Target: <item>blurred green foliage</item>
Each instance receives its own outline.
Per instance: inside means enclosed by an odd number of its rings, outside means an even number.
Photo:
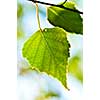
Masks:
[[[24,36],[23,32],[24,34],[21,22],[18,21],[17,30],[17,39],[19,39],[23,37]],[[20,24],[20,25],[19,26],[19,24]]]
[[[69,73],[71,74],[79,80],[80,80],[81,84],[83,81],[83,75],[82,62],[82,58],[80,53],[79,52],[69,60]]]
[[[37,97],[36,96],[36,100],[52,100],[53,97],[60,99],[58,98],[60,97],[59,94],[52,92],[44,92],[43,94]]]
[[[23,37],[24,36],[23,32],[22,23],[23,12],[24,14],[23,9],[23,5],[22,4],[18,2],[17,5],[17,39],[19,39]]]
[[[17,18],[19,18],[23,16],[23,8],[22,4],[18,3],[17,4]]]

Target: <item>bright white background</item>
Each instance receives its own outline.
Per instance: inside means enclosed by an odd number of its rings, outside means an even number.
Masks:
[[[16,88],[17,84],[17,37],[15,33],[16,33],[17,21],[17,0],[4,0],[0,1],[0,100],[17,100],[17,92]],[[83,63],[84,73],[84,84],[83,82],[84,90],[84,96],[83,100],[100,100],[100,60],[100,16],[99,14],[100,4],[99,0],[84,0],[84,10],[84,40],[83,53],[84,59]]]

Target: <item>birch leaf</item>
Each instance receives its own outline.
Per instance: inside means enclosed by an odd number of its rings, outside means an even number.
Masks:
[[[54,27],[56,28],[45,28],[42,33],[39,29],[36,33],[35,33],[26,41],[22,50],[23,57],[25,57],[29,62],[32,67],[32,68],[36,68],[40,70],[38,71],[45,72],[50,75],[51,75],[61,81],[64,86],[67,87],[66,81],[67,79],[66,80],[66,75],[67,71],[66,73],[67,68],[66,67],[69,55],[69,46],[70,46],[68,41],[67,40],[66,33],[67,32],[62,29],[58,27]]]
[[[64,29],[68,32],[79,34],[83,34],[83,20],[80,15],[79,13],[75,12],[65,9],[57,7],[51,6],[52,7],[48,7],[47,12],[47,18],[48,20],[52,25],[60,27]],[[78,10],[75,8],[75,4],[71,2],[66,2],[64,5],[64,7],[69,8],[74,10]]]

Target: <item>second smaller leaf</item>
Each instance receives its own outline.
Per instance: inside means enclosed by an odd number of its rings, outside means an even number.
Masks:
[[[79,13],[65,9],[57,7],[54,7],[52,6],[48,8],[47,11],[47,18],[48,20],[52,25],[60,27],[66,30],[66,31],[78,34],[83,34],[83,21]],[[64,5],[64,7],[69,8],[75,10],[76,10],[75,5],[74,3],[70,2],[66,2]]]

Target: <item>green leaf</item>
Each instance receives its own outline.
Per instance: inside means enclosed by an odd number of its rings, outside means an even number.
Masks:
[[[79,13],[67,10],[62,8],[56,7],[51,6],[51,8],[50,6],[47,10],[47,18],[50,23],[55,26],[58,26],[66,30],[66,31],[78,34],[83,34],[83,21]],[[76,5],[71,2],[67,2],[63,5],[67,8],[68,8],[76,10],[75,6]]]
[[[62,82],[65,87],[66,87],[67,83],[66,85],[66,75],[67,71],[66,73],[67,68],[66,67],[69,55],[69,46],[70,46],[68,41],[67,40],[66,33],[63,29],[56,27],[54,28],[45,28],[42,33],[39,29],[35,34],[34,34],[25,42],[22,52],[23,56],[28,60],[32,67],[33,69],[34,67],[38,69],[42,72],[45,72],[55,77]]]

